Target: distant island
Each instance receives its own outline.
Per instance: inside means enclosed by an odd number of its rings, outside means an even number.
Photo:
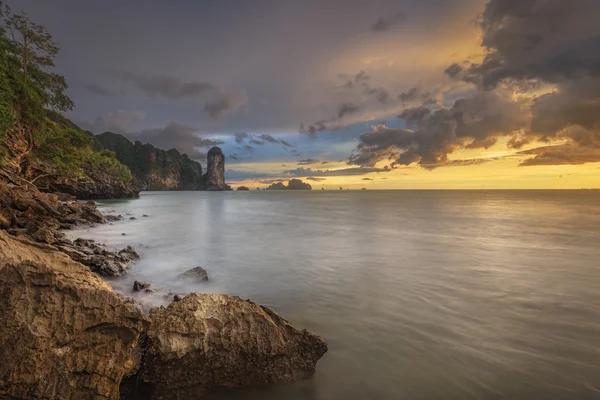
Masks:
[[[282,182],[277,182],[270,185],[266,190],[312,190],[312,186],[309,184],[302,181],[298,179],[290,179],[287,185]]]

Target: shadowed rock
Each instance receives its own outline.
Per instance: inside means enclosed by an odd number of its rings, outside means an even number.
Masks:
[[[181,277],[186,278],[197,280],[205,281],[209,280],[209,278],[207,272],[201,267],[196,267],[187,271],[180,275]]]
[[[139,363],[137,344],[142,330],[148,325],[148,320],[136,306],[113,293],[110,286],[83,266],[49,246],[13,237],[0,230],[0,296],[2,302],[0,316],[0,398],[89,399],[118,399],[119,385],[123,377],[134,373]]]
[[[224,175],[225,169],[225,158],[222,150],[218,147],[214,147],[209,150],[207,157],[207,168],[205,189],[211,191],[217,191],[226,190]]]
[[[315,370],[316,362],[327,352],[327,345],[323,339],[305,330],[297,330],[272,310],[236,296],[193,293],[167,307],[154,308],[151,312],[152,325],[148,331],[148,346],[141,371],[143,379],[152,386],[153,399],[187,399],[195,398],[208,388],[287,383],[311,376]]]

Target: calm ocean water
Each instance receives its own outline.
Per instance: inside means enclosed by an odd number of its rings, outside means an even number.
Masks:
[[[133,280],[146,280],[164,291],[230,293],[270,306],[295,325],[322,335],[328,342],[330,350],[319,363],[314,378],[287,386],[259,388],[214,393],[209,399],[326,400],[351,399],[600,399],[600,191],[440,191],[280,192],[146,192],[137,200],[101,202],[101,210],[138,218],[77,232],[73,235],[100,240],[110,246],[134,245],[143,256],[130,275],[110,282],[115,288],[130,295]],[[194,285],[177,280],[177,274],[197,265],[204,266],[212,280]],[[159,294],[138,296],[148,307],[166,302]]]

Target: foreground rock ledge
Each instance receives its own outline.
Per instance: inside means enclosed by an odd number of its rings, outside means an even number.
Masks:
[[[0,398],[30,399],[34,398],[57,399],[116,399],[119,395],[119,384],[123,377],[134,373],[139,364],[139,349],[136,349],[140,335],[148,324],[148,319],[136,306],[113,293],[111,287],[87,268],[49,246],[14,237],[0,231],[0,347]]]
[[[299,331],[272,310],[236,296],[192,293],[180,301],[165,307],[156,308],[151,311],[152,324],[147,333],[148,345],[141,372],[142,379],[152,385],[153,399],[191,399],[214,387],[234,387],[252,385],[287,383],[313,375],[317,361],[327,352],[327,345],[323,339],[305,330]]]

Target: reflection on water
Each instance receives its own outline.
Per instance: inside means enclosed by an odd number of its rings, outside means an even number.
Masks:
[[[129,294],[133,280],[147,280],[166,291],[228,293],[269,305],[299,327],[305,327],[327,338],[331,351],[320,361],[314,378],[288,386],[249,389],[216,393],[210,399],[600,399],[600,261],[598,249],[600,234],[600,193],[591,191],[523,191],[251,192],[145,192],[140,199],[101,203],[101,209],[138,218],[75,233],[115,246],[134,245],[143,255],[131,275],[111,282],[115,288]],[[177,274],[197,265],[206,268],[212,281],[193,284],[177,280]],[[162,295],[137,295],[149,306],[165,303]]]

